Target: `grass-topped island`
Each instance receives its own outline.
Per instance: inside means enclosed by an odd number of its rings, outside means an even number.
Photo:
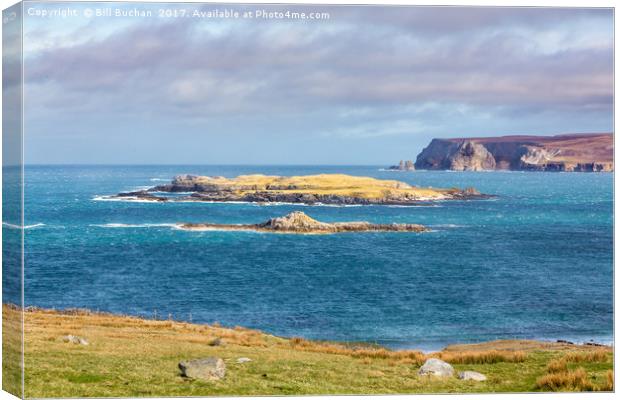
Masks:
[[[168,184],[156,186],[146,190],[116,194],[113,198],[130,200],[135,199],[142,201],[146,200],[163,202],[176,201],[240,202],[265,203],[291,203],[345,205],[412,205],[431,201],[481,199],[492,197],[482,194],[473,188],[462,189],[454,188],[424,188],[393,180],[386,180],[342,174],[326,174],[283,177],[284,176],[243,175],[232,178],[217,176],[205,176],[183,175],[177,176]],[[160,193],[190,193],[185,196],[165,196]]]

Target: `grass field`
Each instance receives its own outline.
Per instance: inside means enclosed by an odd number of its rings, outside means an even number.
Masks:
[[[298,338],[285,339],[242,328],[225,328],[215,325],[201,325],[170,321],[149,320],[83,311],[58,312],[38,309],[25,312],[25,337],[26,397],[89,397],[252,395],[352,394],[503,392],[611,390],[613,386],[613,354],[611,348],[528,341],[500,341],[469,345],[450,346],[438,353],[428,355],[415,351],[394,351],[367,345],[310,341]],[[221,357],[226,363],[227,371],[225,379],[215,382],[203,382],[180,377],[178,361],[208,356]],[[441,358],[451,363],[457,371],[470,370],[484,373],[489,379],[484,382],[461,381],[456,378],[433,378],[417,376],[417,370],[426,358],[431,356]],[[3,325],[20,318],[18,310],[3,305]],[[61,337],[71,334],[86,338],[89,345],[66,343]],[[19,365],[6,365],[5,377],[19,376]],[[235,363],[238,357],[252,358],[251,362],[240,364]],[[5,380],[5,388],[12,387]]]

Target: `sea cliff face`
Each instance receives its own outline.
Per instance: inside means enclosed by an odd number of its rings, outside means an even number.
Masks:
[[[613,134],[583,134],[548,136],[512,136],[481,138],[435,139],[418,155],[415,165],[417,169],[468,171],[499,170],[589,172],[610,172],[614,170],[613,157]]]

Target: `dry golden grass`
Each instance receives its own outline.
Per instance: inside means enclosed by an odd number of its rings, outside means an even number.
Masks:
[[[599,390],[604,391],[613,391],[614,389],[614,374],[613,370],[607,370],[605,376],[606,380],[605,385],[602,385],[599,389]]]
[[[110,397],[325,394],[371,394],[473,392],[524,392],[541,389],[589,387],[574,377],[541,381],[541,388],[536,385],[537,379],[548,372],[546,367],[553,358],[560,358],[568,352],[587,351],[579,346],[565,347],[548,343],[525,343],[521,349],[517,342],[495,342],[490,344],[450,346],[449,350],[427,355],[417,351],[395,351],[367,344],[322,342],[297,338],[287,339],[240,327],[228,328],[215,324],[203,325],[167,320],[151,320],[79,310],[64,312],[50,310],[30,309],[25,312],[26,397]],[[227,377],[220,382],[208,383],[186,380],[179,375],[178,364],[180,360],[210,356],[221,357],[227,364]],[[457,370],[475,370],[485,374],[489,380],[475,384],[453,378],[442,380],[421,379],[416,373],[417,368],[429,357],[438,355],[452,363]],[[571,364],[571,368],[583,367],[594,390],[609,390],[613,385],[613,358],[608,356],[606,360]],[[89,346],[65,343],[61,337],[69,334],[87,338]],[[2,307],[6,317],[16,317],[18,310]],[[238,357],[250,357],[252,362],[241,364],[235,362]],[[18,363],[10,364],[18,378]],[[583,359],[599,360],[600,356],[584,356]],[[13,319],[4,319],[4,328]]]
[[[598,350],[584,352],[582,351],[576,352],[570,352],[563,356],[566,362],[578,363],[581,362],[598,362],[606,360],[608,355],[608,351],[603,349]]]
[[[432,355],[449,363],[466,364],[491,364],[500,362],[517,363],[525,362],[527,356],[525,352],[521,351],[511,351],[490,350],[486,351],[475,351],[453,352],[439,352]]]
[[[379,347],[374,347],[360,344],[348,346],[344,344],[312,341],[301,338],[292,338],[289,342],[292,348],[297,350],[320,353],[349,356],[366,360],[377,359],[404,360],[408,361],[414,364],[422,363],[426,360],[426,356],[422,352],[409,350],[393,351]]]
[[[564,371],[547,374],[539,378],[536,383],[538,389],[557,391],[590,391],[595,390],[595,388],[588,378],[586,372],[583,368],[579,368],[573,371]]]
[[[561,359],[552,359],[547,365],[547,372],[550,373],[557,373],[567,371],[567,363],[565,359],[563,358],[559,358]]]
[[[384,180],[367,177],[354,176],[343,174],[326,174],[284,177],[255,174],[253,175],[243,175],[232,178],[203,176],[193,178],[196,183],[215,185],[219,186],[223,190],[230,190],[240,195],[257,192],[258,191],[274,193],[290,193],[350,196],[367,199],[381,199],[394,197],[409,196],[424,199],[444,199],[446,194],[456,189],[442,189],[414,187],[406,183],[394,180]]]

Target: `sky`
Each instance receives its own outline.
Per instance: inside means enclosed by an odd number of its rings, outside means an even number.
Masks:
[[[607,9],[443,7],[209,5],[100,3],[24,3],[24,119],[26,164],[338,164],[387,165],[414,158],[432,138],[524,134],[542,135],[584,132],[611,132],[613,128],[613,10]],[[256,10],[329,13],[329,18],[308,20],[257,18]],[[97,8],[141,12],[151,11],[152,16],[95,16]],[[208,18],[206,12],[217,10],[239,11],[239,18]],[[185,9],[184,17],[159,18],[159,8]],[[76,15],[54,15],[64,9]]]

